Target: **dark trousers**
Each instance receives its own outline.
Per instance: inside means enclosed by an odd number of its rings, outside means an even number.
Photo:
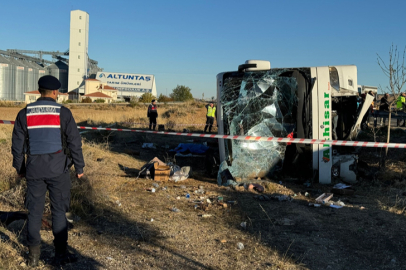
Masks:
[[[204,131],[205,133],[207,129],[209,126],[209,131],[210,133],[214,122],[214,117],[212,117],[206,116],[207,120],[206,119],[206,124],[205,126]]]
[[[49,197],[51,202],[52,222],[52,229],[54,237],[55,250],[66,248],[68,237],[68,225],[65,213],[69,210],[71,182],[69,172],[66,172],[55,178],[43,180],[33,180],[27,179],[27,185],[26,206],[29,212],[27,225],[28,229],[27,241],[29,246],[37,246],[41,244],[40,227],[41,229],[45,200],[45,196],[47,189],[49,192]]]
[[[149,125],[149,130],[151,130],[151,126],[154,131],[156,127],[156,117],[149,117],[150,122]]]

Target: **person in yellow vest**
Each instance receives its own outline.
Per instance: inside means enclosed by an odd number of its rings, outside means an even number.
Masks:
[[[397,102],[397,110],[400,111],[405,111],[406,101],[406,94],[404,93],[403,93],[398,97]],[[397,125],[399,128],[401,119],[398,118],[397,121]],[[405,127],[406,121],[404,119],[402,127]]]
[[[206,133],[208,127],[209,127],[209,131],[210,133],[214,122],[214,119],[216,115],[216,108],[213,103],[212,101],[211,103],[205,106],[207,110],[206,119],[206,124],[204,129],[204,133]]]

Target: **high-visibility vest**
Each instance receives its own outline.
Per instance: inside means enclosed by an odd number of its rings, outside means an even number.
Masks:
[[[208,106],[207,111],[207,116],[210,117],[215,117],[215,115],[216,107],[214,107]]]
[[[397,100],[397,107],[398,109],[402,108],[403,104],[404,102],[405,104],[405,99],[406,101],[405,97],[401,96],[399,96]]]
[[[44,100],[40,100],[27,105],[27,114],[26,112],[28,136],[29,154],[35,155],[55,153],[63,149],[61,134],[60,115],[61,105],[55,102]]]

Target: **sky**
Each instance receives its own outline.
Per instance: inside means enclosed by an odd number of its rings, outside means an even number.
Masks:
[[[89,58],[99,61],[99,66],[108,72],[155,74],[157,93],[168,94],[178,85],[190,86],[193,96],[209,98],[216,95],[216,75],[221,72],[235,70],[248,59],[269,60],[272,67],[301,67],[355,64],[358,70],[358,85],[388,86],[388,79],[377,64],[377,54],[387,61],[390,47],[394,43],[402,52],[406,45],[405,22],[406,1],[346,0],[329,1],[325,0],[252,0],[248,1],[234,0],[203,0],[93,1],[71,1],[67,0],[39,1],[2,1],[0,12],[0,50],[12,49],[62,51],[69,49],[69,33],[70,11],[79,9],[89,13]]]

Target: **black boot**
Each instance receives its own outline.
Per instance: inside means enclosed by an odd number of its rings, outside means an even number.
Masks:
[[[40,253],[40,247],[39,245],[37,246],[31,246],[29,247],[28,264],[29,267],[37,267],[39,263]]]
[[[55,249],[55,253],[54,264],[58,266],[67,264],[72,263],[74,263],[78,261],[78,259],[77,255],[73,253],[68,250],[67,246],[63,247],[56,247]]]
[[[208,127],[208,125],[206,125],[204,129],[204,132],[205,134]]]

